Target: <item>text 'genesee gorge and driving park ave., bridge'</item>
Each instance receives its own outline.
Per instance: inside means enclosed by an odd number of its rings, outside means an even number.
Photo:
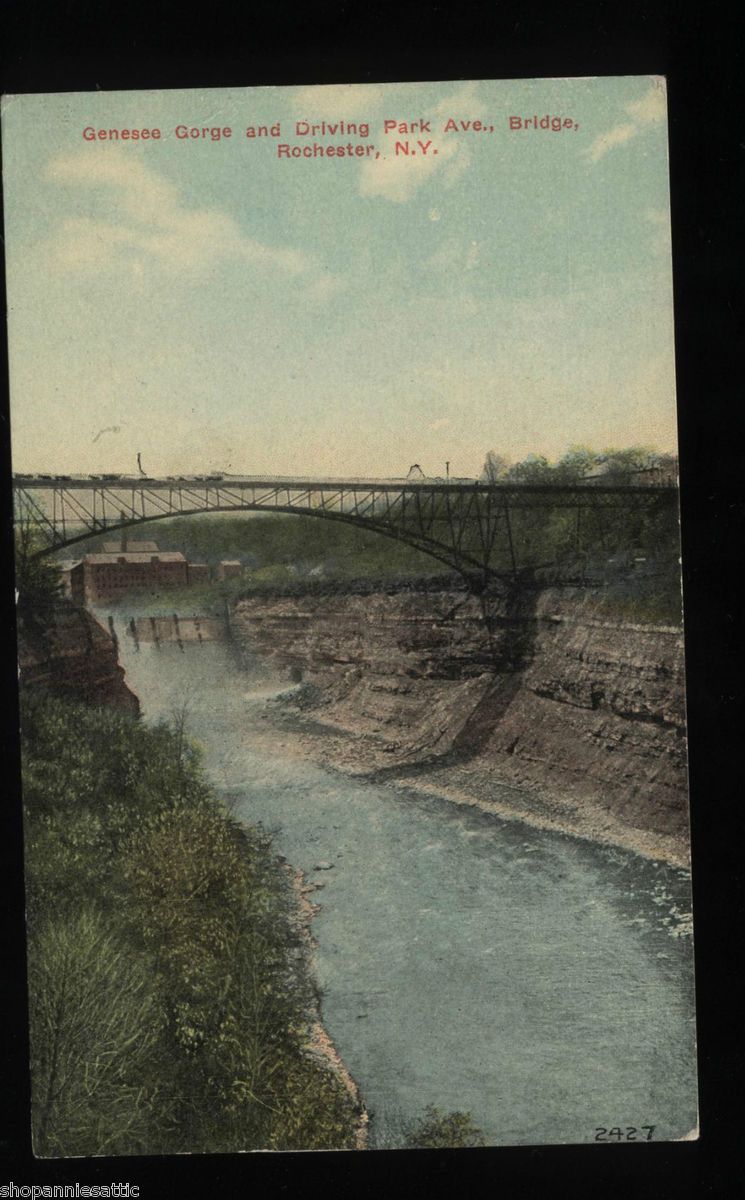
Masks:
[[[161,519],[195,514],[249,511],[306,515],[347,523],[405,542],[464,575],[474,585],[487,585],[491,579],[508,578],[538,563],[542,532],[548,524],[560,524],[560,540],[568,553],[580,554],[591,545],[613,553],[619,531],[644,521],[677,519],[677,488],[674,482],[631,484],[598,480],[570,483],[483,482],[470,479],[425,477],[394,479],[213,475],[162,477],[105,474],[89,476],[14,474],[15,519],[38,532],[35,554],[47,554],[107,531]]]

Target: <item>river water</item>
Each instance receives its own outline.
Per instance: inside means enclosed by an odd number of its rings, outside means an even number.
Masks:
[[[692,964],[688,921],[689,885],[685,873],[632,854],[504,820],[393,785],[352,780],[303,760],[294,750],[292,729],[273,721],[273,697],[288,688],[224,643],[135,645],[119,621],[120,658],[148,722],[169,716],[186,700],[188,730],[202,745],[209,777],[239,819],[260,824],[274,835],[276,850],[324,887],[312,896],[322,907],[313,922],[324,1023],[371,1111],[375,1145],[400,1144],[402,1131],[430,1103],[444,1110],[468,1110],[490,1145],[593,1141],[599,1127],[642,1141],[654,1125],[653,1140],[685,1137],[696,1125]]]

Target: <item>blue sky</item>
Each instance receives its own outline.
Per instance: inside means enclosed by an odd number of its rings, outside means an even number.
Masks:
[[[14,467],[18,470],[103,471],[132,470],[138,450],[149,473],[221,469],[251,473],[401,475],[416,460],[429,473],[477,474],[489,448],[516,460],[531,451],[558,456],[573,442],[602,447],[646,443],[671,451],[676,442],[665,97],[663,81],[648,76],[596,79],[8,96],[3,107]],[[295,120],[369,122],[370,135],[316,138],[323,143],[374,143],[381,157],[279,160],[276,143],[313,144],[293,133]],[[428,156],[396,157],[382,122],[430,120]],[[88,143],[81,134],[87,128],[161,128],[161,141]],[[510,131],[510,115],[571,117],[578,129]],[[231,140],[178,140],[173,131],[177,124],[233,128]],[[494,132],[442,132],[450,117],[494,126]],[[281,121],[281,138],[246,139],[247,126]]]

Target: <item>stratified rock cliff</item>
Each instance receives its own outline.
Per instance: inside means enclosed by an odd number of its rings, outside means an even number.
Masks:
[[[25,685],[42,685],[57,694],[78,701],[99,705],[108,705],[139,714],[139,700],[126,684],[123,670],[118,661],[118,648],[112,636],[88,611],[69,602],[62,602],[47,617],[23,621],[19,625],[18,643],[20,678]]]
[[[515,802],[518,815],[543,812],[550,823],[630,844],[643,844],[623,836],[624,829],[652,834],[645,847],[682,862],[686,856],[688,819],[682,631],[678,628],[622,623],[599,617],[596,599],[585,591],[524,589],[482,607],[480,599],[460,592],[249,598],[236,605],[234,630],[248,648],[303,676],[305,703],[331,736],[323,741],[325,759],[351,772],[385,771],[394,777],[423,780],[455,788],[488,807],[501,785],[510,785],[534,798]]]

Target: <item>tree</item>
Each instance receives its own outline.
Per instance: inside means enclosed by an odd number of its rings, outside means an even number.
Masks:
[[[493,450],[487,451],[480,478],[483,482],[494,483],[505,478],[509,469],[510,465],[509,459]]]
[[[571,445],[554,469],[557,483],[572,483],[579,482],[592,472],[598,461],[598,456],[591,448],[581,445]]]
[[[514,464],[508,469],[508,479],[522,483],[539,483],[552,482],[553,467],[545,456],[533,454],[529,454],[522,462]]]
[[[437,1107],[430,1105],[424,1110],[424,1115],[420,1122],[410,1130],[405,1143],[406,1148],[456,1148],[477,1147],[485,1145],[482,1131],[474,1125],[472,1115],[468,1112],[457,1111],[446,1113]]]
[[[37,530],[28,515],[16,526],[15,546],[16,568],[16,584],[18,592],[18,607],[21,617],[30,620],[48,615],[60,602],[63,591],[61,575],[58,565],[38,553],[43,547]]]

